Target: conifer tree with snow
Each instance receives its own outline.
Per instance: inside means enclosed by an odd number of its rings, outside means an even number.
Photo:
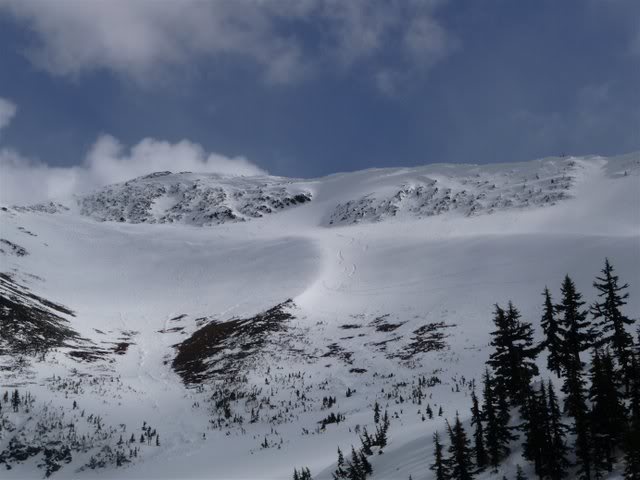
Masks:
[[[560,334],[560,330],[556,316],[555,310],[549,290],[546,286],[543,293],[544,299],[543,314],[541,320],[541,326],[545,335],[545,339],[542,344],[548,350],[547,363],[547,368],[556,374],[557,378],[561,376],[562,356],[562,338]]]
[[[509,444],[513,437],[508,427],[508,423],[509,419],[505,417],[503,409],[504,400],[500,401],[499,394],[493,379],[487,369],[483,378],[483,412],[486,423],[484,431],[485,437],[485,446],[487,453],[488,463],[495,469],[510,452]]]
[[[580,478],[590,480],[592,475],[591,440],[590,424],[586,401],[585,382],[582,371],[584,366],[580,354],[589,348],[594,343],[594,333],[591,325],[587,318],[587,311],[582,309],[585,303],[570,277],[567,274],[561,288],[562,296],[561,303],[555,307],[560,316],[560,322],[563,339],[563,369],[564,381],[562,390],[565,395],[565,411],[574,421],[571,429],[575,436],[574,448],[579,468]]]
[[[19,393],[18,389],[15,389],[12,395],[11,400],[11,404],[14,412],[18,412],[19,407],[21,402]]]
[[[597,289],[599,300],[593,303],[590,310],[599,332],[598,345],[603,346],[610,345],[623,372],[628,372],[630,351],[633,345],[633,338],[626,330],[627,326],[633,325],[634,321],[625,315],[621,310],[630,294],[624,291],[630,286],[626,283],[619,286],[619,279],[608,259],[605,259],[605,264],[601,277],[596,277],[593,286]]]
[[[364,470],[359,456],[355,450],[356,449],[352,446],[351,458],[347,466],[347,480],[365,480],[366,476],[365,470]]]
[[[435,478],[434,480],[449,480],[449,473],[447,465],[443,456],[443,447],[440,441],[439,435],[437,431],[433,434],[434,454],[434,462],[430,465],[429,469],[434,472]]]
[[[335,480],[343,479],[347,478],[347,471],[345,468],[345,463],[344,456],[340,448],[338,446],[337,454],[338,454],[336,471],[334,471],[332,475]]]
[[[585,400],[584,381],[580,372],[567,379],[567,385],[570,387],[564,390],[566,394],[565,405],[565,410],[573,419],[573,424],[571,430],[575,435],[574,449],[577,460],[579,478],[583,480],[590,480],[592,477],[592,459],[591,455],[592,441],[588,409]]]
[[[460,420],[457,412],[453,428],[447,421],[447,426],[450,444],[448,450],[449,455],[446,461],[449,472],[449,479],[454,480],[471,480],[473,477],[474,466],[471,459],[472,453],[469,440]]]
[[[374,472],[372,466],[367,458],[367,456],[364,452],[360,451],[358,455],[359,455],[360,463],[362,469],[365,475],[370,475]]]
[[[369,434],[366,428],[364,426],[363,433],[360,437],[362,445],[361,450],[367,455],[373,455],[373,450],[372,452],[371,447],[373,444],[373,440]]]
[[[565,376],[573,371],[581,370],[584,365],[580,358],[580,354],[588,349],[593,345],[595,338],[595,332],[592,325],[587,319],[587,310],[582,309],[585,303],[582,299],[582,294],[578,292],[572,279],[567,274],[561,287],[562,298],[561,302],[555,306],[559,316],[559,321],[560,331],[562,338],[562,353],[561,357]]]
[[[591,402],[591,428],[594,470],[597,479],[599,472],[611,472],[616,461],[615,452],[621,443],[626,422],[625,411],[618,385],[618,380],[611,355],[606,351],[602,353],[596,351],[593,357],[591,369],[591,383],[589,391],[589,398]]]
[[[527,480],[527,479],[521,466],[518,463],[516,473],[516,480]]]
[[[483,426],[482,413],[479,406],[479,402],[474,390],[472,390],[472,405],[471,412],[472,414],[471,423],[474,428],[473,438],[474,436],[474,455],[476,466],[478,471],[483,471],[487,464],[487,453],[484,444],[484,431]]]
[[[540,425],[538,431],[541,453],[540,465],[538,474],[542,477],[550,477],[551,467],[554,460],[551,460],[552,456],[554,459],[561,453],[556,453],[553,442],[552,430],[551,413],[549,403],[547,390],[544,382],[541,382],[539,390],[537,394],[539,417]]]
[[[308,467],[302,467],[299,472],[297,469],[294,469],[293,480],[313,480],[312,477],[311,473]]]
[[[382,423],[377,427],[375,436],[372,444],[381,447],[379,448],[384,448],[387,444],[388,439],[387,438],[388,430],[390,425],[390,421],[388,416],[388,412],[386,410],[382,418]]]
[[[629,411],[623,444],[624,458],[624,476],[625,480],[634,480],[640,478],[640,364],[637,359],[636,355],[632,352],[630,356],[630,366],[632,374],[630,383],[629,402]]]
[[[523,452],[523,457],[534,464],[535,473],[542,478],[546,475],[546,455],[549,450],[549,438],[548,434],[550,426],[549,421],[546,391],[543,383],[537,393],[531,385],[527,397],[527,398],[520,410],[523,422],[520,428],[524,431]]]
[[[534,363],[540,348],[534,344],[532,324],[520,320],[521,316],[519,312],[512,302],[509,302],[507,310],[503,310],[499,305],[495,305],[494,323],[497,329],[491,333],[492,337],[491,345],[494,349],[487,363],[491,366],[494,371],[497,386],[507,394],[514,405],[521,405],[524,401],[527,389],[532,377],[538,374],[538,366]]]
[[[569,449],[566,443],[566,435],[568,428],[562,421],[562,415],[552,381],[548,380],[547,395],[549,422],[549,427],[550,447],[545,456],[546,472],[551,480],[560,480],[566,477],[570,463],[567,457]]]

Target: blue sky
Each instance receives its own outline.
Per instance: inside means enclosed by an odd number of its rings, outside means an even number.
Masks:
[[[3,167],[28,164],[42,169],[83,167],[105,162],[95,149],[109,150],[111,159],[121,166],[138,158],[137,146],[146,139],[167,148],[166,155],[183,139],[190,154],[204,163],[243,157],[242,163],[273,174],[308,177],[371,167],[408,166],[437,162],[481,163],[525,160],[557,154],[614,154],[640,149],[640,2],[629,0],[539,0],[414,0],[392,1],[357,0],[191,1],[62,1],[0,0],[0,96],[16,108],[0,133],[0,147],[6,152]]]

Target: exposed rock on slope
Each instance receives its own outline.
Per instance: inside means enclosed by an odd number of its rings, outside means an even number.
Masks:
[[[67,325],[69,321],[62,316],[74,316],[73,312],[63,306],[49,301],[30,292],[28,288],[18,283],[9,275],[5,273],[0,273],[0,354],[13,353],[32,353],[43,352],[52,348],[66,346],[71,342],[78,339],[76,332]]]
[[[311,194],[300,189],[292,188],[291,184],[272,178],[263,178],[246,181],[237,178],[229,179],[215,175],[175,174],[168,172],[158,172],[153,174],[131,180],[127,182],[107,187],[92,194],[82,197],[78,201],[82,214],[100,221],[113,221],[133,223],[181,223],[203,226],[242,221],[252,218],[258,218],[286,208],[305,203],[311,200]]]
[[[425,217],[437,215],[451,211],[457,211],[467,216],[493,212],[499,210],[537,206],[552,205],[571,196],[570,192],[577,163],[568,159],[560,162],[548,161],[539,165],[536,169],[505,170],[497,174],[486,168],[471,166],[458,168],[449,174],[444,170],[426,171],[424,175],[416,175],[410,182],[406,182],[391,190],[374,191],[357,199],[338,204],[328,220],[329,225],[358,223],[363,222],[377,222],[389,217],[404,216]]]
[[[293,306],[293,301],[289,300],[251,318],[243,319],[234,319],[223,322],[212,321],[194,333],[188,339],[177,345],[177,354],[173,362],[173,367],[181,376],[185,383],[198,383],[209,376],[232,377],[247,369],[241,369],[243,360],[258,353],[260,349],[264,347],[274,333],[286,330],[286,322],[294,317],[288,310]]]

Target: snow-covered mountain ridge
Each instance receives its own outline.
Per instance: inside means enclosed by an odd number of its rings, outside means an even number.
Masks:
[[[598,163],[598,157],[588,159],[566,158],[552,158],[516,164],[494,165],[437,165],[406,169],[379,169],[312,180],[289,179],[280,177],[225,177],[213,174],[157,172],[79,196],[66,205],[53,203],[34,205],[31,209],[51,213],[73,210],[96,220],[135,223],[179,223],[202,226],[250,220],[304,204],[312,200],[318,191],[327,191],[336,201],[334,208],[330,208],[323,220],[327,225],[373,222],[393,217],[425,217],[455,211],[467,216],[491,213],[497,210],[553,205],[572,196],[571,190],[585,163]],[[336,183],[352,183],[337,196],[331,187]],[[635,173],[639,167],[627,159],[620,167]],[[319,201],[328,201],[321,194]]]
[[[365,426],[373,433],[372,407],[376,401],[391,415],[390,440],[382,455],[371,457],[375,479],[431,479],[432,432],[443,431],[456,412],[468,423],[471,380],[479,381],[487,357],[493,305],[513,300],[540,337],[541,292],[546,284],[557,300],[560,280],[569,272],[587,301],[594,300],[593,279],[608,256],[623,281],[630,283],[627,315],[638,318],[640,310],[640,153],[616,157],[553,158],[506,165],[437,165],[400,169],[374,169],[307,180],[276,177],[238,177],[162,172],[47,205],[0,208],[0,336],[0,394],[17,389],[30,398],[16,413],[3,406],[4,423],[0,435],[0,477],[5,478],[42,478],[50,467],[54,478],[290,478],[294,467],[309,466],[316,480],[328,480],[335,466],[337,446],[348,453]],[[486,472],[477,478],[512,478],[516,464],[526,465],[517,449],[495,475]],[[425,415],[426,403],[437,413],[432,420]],[[550,377],[541,358],[542,380]]]

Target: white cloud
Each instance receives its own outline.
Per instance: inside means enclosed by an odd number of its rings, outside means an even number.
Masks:
[[[144,139],[134,146],[128,149],[111,136],[103,135],[95,142],[80,165],[65,167],[52,167],[45,163],[24,157],[13,148],[0,146],[0,204],[28,204],[67,197],[109,184],[123,181],[153,172],[170,170],[174,172],[189,171],[201,173],[215,173],[227,175],[258,175],[267,173],[243,157],[229,157],[214,153],[208,153],[198,144],[185,140],[175,143],[148,138]]]
[[[61,168],[49,167],[42,163],[34,161],[22,156],[14,150],[9,148],[0,148],[0,204],[6,205],[17,204],[28,204],[63,197],[81,190],[88,172],[79,167]]]
[[[28,24],[39,37],[40,43],[31,49],[30,58],[38,66],[54,74],[74,76],[94,69],[106,69],[139,79],[153,74],[155,69],[170,66],[187,66],[193,58],[205,54],[216,56],[229,54],[249,57],[264,68],[267,76],[275,81],[284,81],[295,72],[283,72],[283,65],[297,56],[297,46],[274,32],[274,25],[264,8],[260,8],[260,2],[236,2],[226,1],[206,2],[195,0],[169,1],[143,0],[130,1],[126,0],[61,0],[54,2],[41,2],[37,0],[0,0],[0,6]]]
[[[0,97],[0,130],[8,126],[11,121],[17,112],[17,108],[15,104],[8,100]]]
[[[187,171],[202,173],[215,173],[227,175],[259,175],[267,173],[243,157],[230,158],[216,153],[208,153],[198,144],[185,140],[173,144],[169,142],[147,138],[142,140],[128,151],[113,136],[103,135],[95,143],[90,150],[82,167],[87,170],[102,184],[118,182],[153,172],[169,170],[174,172]]]
[[[106,69],[143,82],[158,81],[163,77],[157,73],[168,69],[192,68],[201,59],[209,59],[208,68],[214,68],[229,56],[251,61],[262,70],[264,79],[270,83],[286,83],[295,81],[314,69],[342,70],[362,61],[382,63],[378,69],[389,69],[388,59],[401,57],[405,70],[417,63],[429,68],[451,52],[452,36],[434,19],[434,11],[443,0],[222,0],[209,2],[196,0],[167,1],[145,0],[59,0],[53,3],[34,0],[0,0],[0,8],[28,25],[36,34],[37,42],[31,46],[29,57],[36,65],[56,75],[75,76],[94,70]],[[396,55],[388,55],[388,48],[394,48]]]
[[[405,33],[403,38],[407,52],[421,67],[430,67],[445,57],[458,46],[457,42],[451,38],[444,28],[429,15],[421,15],[411,20]]]

